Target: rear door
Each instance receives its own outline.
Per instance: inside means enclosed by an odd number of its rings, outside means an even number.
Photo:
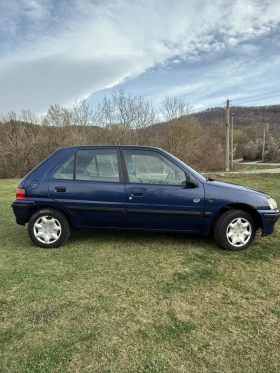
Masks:
[[[97,147],[95,148],[86,148],[80,149],[61,165],[52,171],[49,178],[49,197],[65,205],[72,213],[76,223],[77,227],[124,227],[126,220],[126,194],[123,179],[119,152],[118,148]]]
[[[165,156],[160,151],[154,150],[141,150],[132,148],[123,150],[123,160],[126,166],[126,181],[125,185],[128,203],[128,227],[135,228],[199,232],[202,229],[204,216],[204,188],[202,183],[197,179],[197,187],[191,187],[186,185],[186,174],[184,170]]]

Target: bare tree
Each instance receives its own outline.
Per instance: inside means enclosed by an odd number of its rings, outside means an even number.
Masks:
[[[5,161],[6,165],[8,163],[10,168],[13,173],[13,176],[21,177],[33,168],[40,160],[40,155],[38,151],[39,146],[42,136],[42,127],[38,124],[36,116],[27,111],[23,111],[21,115],[17,115],[13,112],[8,113],[6,116],[2,116],[0,121],[1,133],[2,135],[0,141],[0,153]]]
[[[186,103],[182,100],[175,97],[172,97],[166,96],[161,106],[160,105],[160,110],[162,117],[166,122],[170,122],[173,120],[178,119],[190,113],[190,107],[188,103]]]
[[[106,133],[106,140],[113,144],[126,143],[130,142],[136,144],[141,143],[148,137],[146,129],[154,123],[156,118],[156,113],[154,107],[153,102],[138,96],[126,95],[123,89],[120,89],[112,94],[110,98],[106,97],[100,102],[97,105],[94,111],[94,122],[105,130],[103,133],[103,138]]]
[[[209,111],[209,124],[206,117],[207,111],[197,115],[192,114],[189,105],[176,97],[166,97],[158,109],[151,100],[138,96],[134,96],[120,89],[93,106],[84,100],[75,102],[69,106],[51,105],[46,115],[39,117],[28,110],[22,111],[19,115],[13,112],[0,116],[0,177],[20,177],[24,175],[37,164],[59,147],[83,144],[124,144],[147,145],[160,147],[172,153],[187,163],[201,170],[206,169],[211,170],[221,168],[224,158],[224,114],[220,121],[220,109]],[[236,156],[258,157],[261,149],[261,139],[264,108],[258,111],[261,119],[258,124],[251,124],[247,126],[239,126],[234,129],[235,151]],[[270,160],[280,160],[280,145],[279,124],[276,116],[279,112],[277,107],[272,107],[270,128],[266,146],[266,157]],[[251,111],[246,110],[244,114],[251,120]],[[117,166],[112,163],[112,167]]]
[[[75,145],[80,144],[85,145],[88,141],[86,127],[90,126],[94,123],[93,107],[84,100],[76,102],[72,106],[70,110],[71,116],[71,122],[72,126],[70,129],[74,143]]]

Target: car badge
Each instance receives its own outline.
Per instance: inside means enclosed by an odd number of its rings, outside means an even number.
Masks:
[[[194,198],[193,202],[196,203],[200,202],[200,198]]]

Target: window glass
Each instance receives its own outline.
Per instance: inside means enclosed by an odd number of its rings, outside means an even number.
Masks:
[[[80,150],[77,152],[76,165],[76,180],[102,181],[113,182],[119,182],[119,175],[117,155],[117,151],[114,149],[93,149],[89,150]]]
[[[54,179],[73,179],[74,165],[74,153],[72,156],[61,165],[55,173],[54,175]]]
[[[186,181],[186,177],[184,171],[179,168],[179,167],[157,152],[140,150],[126,150],[124,151],[128,174],[129,181],[131,182],[140,183],[174,185],[182,185]]]
[[[184,162],[173,155],[169,153],[168,152],[169,156],[170,156],[185,167],[200,180],[204,182],[208,180],[202,175],[191,167],[185,163]]]

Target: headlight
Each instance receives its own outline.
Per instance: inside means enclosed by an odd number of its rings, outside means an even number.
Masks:
[[[271,209],[277,209],[277,202],[272,198],[268,198],[267,201],[268,201],[268,205],[269,205]]]

